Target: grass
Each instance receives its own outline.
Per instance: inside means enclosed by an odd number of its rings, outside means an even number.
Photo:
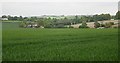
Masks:
[[[2,60],[2,22],[0,22],[0,63]]]
[[[15,22],[19,23],[23,21],[20,21],[16,20],[18,21],[14,20],[16,21],[10,20],[3,20],[2,22],[10,23],[11,22]]]
[[[18,26],[14,23],[3,23],[3,44],[3,61],[114,61],[118,60],[118,30],[116,29],[43,29],[37,28],[39,29],[23,28],[18,28]]]

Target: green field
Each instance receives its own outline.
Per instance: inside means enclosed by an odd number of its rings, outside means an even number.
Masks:
[[[2,22],[0,20],[0,63],[2,60]]]
[[[2,32],[3,36],[2,41],[3,39],[3,61],[114,61],[118,60],[118,30],[116,29],[71,29],[64,29],[60,28],[58,29],[44,29],[36,28],[38,29],[28,28],[18,28],[18,24],[16,23],[3,23],[3,30]]]

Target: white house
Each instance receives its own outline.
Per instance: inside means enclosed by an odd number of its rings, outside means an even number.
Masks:
[[[0,20],[8,20],[8,18],[3,18]]]

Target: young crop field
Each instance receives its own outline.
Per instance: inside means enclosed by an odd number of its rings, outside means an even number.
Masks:
[[[30,28],[19,28],[17,24],[18,23],[3,23],[2,38],[2,43],[3,51],[2,55],[3,61],[114,61],[118,60],[118,29],[80,29],[66,28],[50,29]]]

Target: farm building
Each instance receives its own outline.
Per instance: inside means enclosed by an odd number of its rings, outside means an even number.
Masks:
[[[24,27],[29,28],[40,28],[38,27],[43,28],[45,27],[41,26],[38,22],[35,22],[27,21],[24,26]]]
[[[1,20],[8,20],[8,18],[1,18]]]
[[[39,27],[37,23],[31,23],[27,25],[27,28],[35,28]]]
[[[27,27],[30,28],[38,28],[40,26],[36,23],[32,22],[28,24]]]

